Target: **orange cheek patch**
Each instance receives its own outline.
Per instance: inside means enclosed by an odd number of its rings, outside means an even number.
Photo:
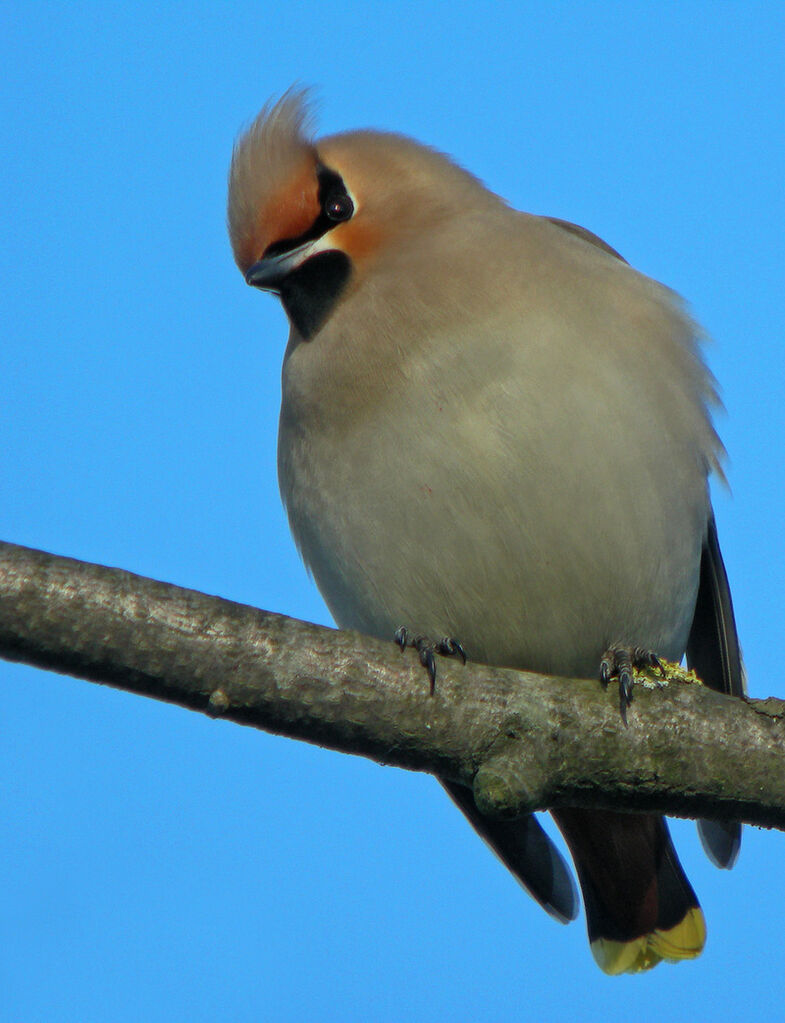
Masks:
[[[363,222],[361,213],[356,220],[352,220],[333,229],[330,236],[335,242],[335,247],[343,250],[355,264],[372,257],[382,244],[384,236],[384,230],[377,224]]]

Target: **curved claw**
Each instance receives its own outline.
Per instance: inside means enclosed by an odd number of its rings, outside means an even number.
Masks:
[[[464,666],[467,662],[467,657],[464,649],[460,643],[455,639],[451,637],[445,637],[439,641],[437,648],[437,652],[446,656],[459,656]]]
[[[600,680],[605,687],[613,678],[617,678],[619,685],[620,711],[623,722],[627,724],[626,712],[633,699],[633,669],[651,667],[656,668],[664,678],[667,673],[662,661],[655,653],[640,647],[629,648],[611,647],[603,655],[600,665]]]
[[[409,634],[408,630],[405,626],[401,626],[394,632],[394,640],[401,649],[403,651],[409,643]]]
[[[434,654],[433,646],[426,641],[424,637],[418,637],[414,642],[415,649],[417,649],[422,666],[426,668],[429,680],[429,695],[433,696],[435,692],[436,672],[436,662]],[[419,645],[417,640],[420,640]]]
[[[468,661],[464,648],[455,638],[447,637],[435,641],[426,636],[420,635],[412,637],[406,626],[401,626],[394,632],[394,639],[397,645],[403,650],[407,647],[413,647],[418,653],[421,664],[426,668],[430,685],[430,695],[434,696],[437,670],[436,655],[459,657],[464,665]]]

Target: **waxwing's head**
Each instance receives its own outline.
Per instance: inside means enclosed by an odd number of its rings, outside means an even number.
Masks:
[[[229,174],[228,227],[235,259],[248,284],[278,294],[295,329],[308,339],[322,326],[338,302],[383,258],[408,243],[425,243],[440,222],[477,208],[478,204],[500,202],[473,177],[443,155],[406,137],[390,133],[367,131],[350,132],[312,141],[308,91],[289,89],[278,102],[266,106],[235,145]]]

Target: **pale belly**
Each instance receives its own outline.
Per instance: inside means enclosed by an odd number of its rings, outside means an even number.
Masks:
[[[282,489],[296,541],[337,624],[390,640],[399,625],[435,638],[455,636],[473,660],[556,674],[595,677],[603,651],[613,644],[642,646],[672,660],[682,656],[692,620],[708,506],[705,480],[692,453],[662,437],[650,449],[646,424],[640,424],[640,437],[630,439],[630,423],[604,424],[601,418],[554,429],[547,423],[518,436],[505,429],[507,411],[430,408],[413,404],[386,412],[337,438],[300,431],[282,431],[279,463]]]

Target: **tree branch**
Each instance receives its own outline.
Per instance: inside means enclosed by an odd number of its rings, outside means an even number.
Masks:
[[[735,817],[750,823],[785,829],[785,702],[732,699],[698,685],[671,681],[660,689],[637,686],[626,728],[618,712],[618,696],[592,681],[563,679],[440,660],[435,696],[428,696],[428,681],[415,653],[355,633],[328,629],[127,573],[0,542],[0,656],[157,698],[237,722],[404,768],[430,772],[473,787],[478,805],[485,813],[508,816],[520,811],[574,805],[653,811],[691,817]]]

